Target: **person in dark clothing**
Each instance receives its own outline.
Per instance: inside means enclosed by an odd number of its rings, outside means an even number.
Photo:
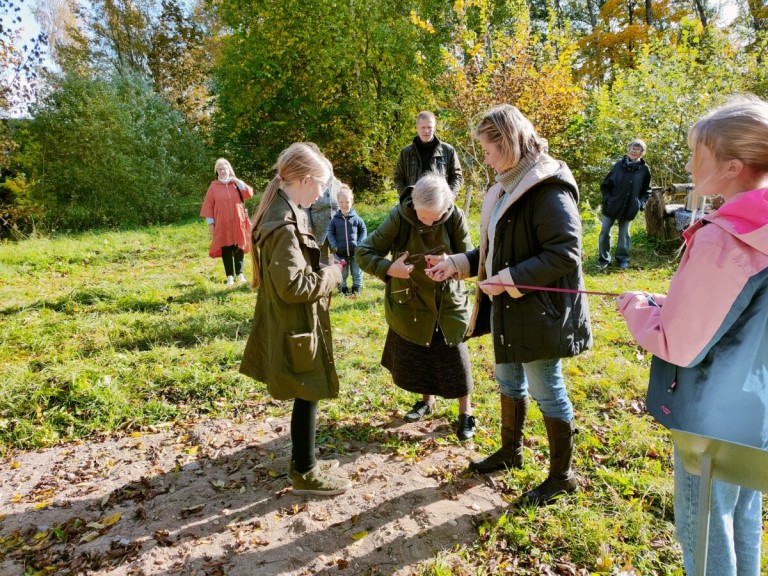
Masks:
[[[598,270],[604,270],[611,261],[611,244],[610,231],[614,223],[618,220],[618,238],[615,257],[620,269],[624,270],[629,267],[630,231],[630,224],[640,210],[644,210],[651,193],[651,173],[649,167],[642,158],[647,150],[643,140],[635,139],[629,145],[625,156],[614,165],[608,175],[601,184],[602,204],[601,231],[599,237],[599,249]]]
[[[354,257],[357,245],[367,237],[367,229],[365,223],[352,207],[353,201],[353,192],[346,184],[342,184],[338,196],[339,209],[329,223],[327,233],[327,240],[331,251],[338,260],[347,263],[343,268],[342,279],[339,289],[342,294],[350,294],[354,296],[360,294],[363,286],[362,271]],[[351,294],[347,286],[347,279],[351,271],[352,285]]]
[[[435,134],[436,122],[434,114],[429,111],[422,111],[417,115],[416,124],[417,134],[412,143],[402,149],[394,171],[394,178],[395,186],[401,199],[407,187],[415,185],[421,176],[428,172],[437,173],[444,176],[455,198],[459,191],[463,178],[460,164],[453,147],[439,139]]]

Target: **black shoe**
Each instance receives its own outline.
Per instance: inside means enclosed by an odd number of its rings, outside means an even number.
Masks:
[[[460,414],[458,419],[457,436],[460,440],[466,440],[474,437],[476,430],[476,418],[472,415]]]
[[[608,262],[603,262],[599,261],[597,265],[597,271],[600,272],[604,271],[608,268],[609,264]]]
[[[357,287],[353,287],[351,291],[351,295],[359,295],[361,292],[361,288]]]
[[[339,292],[343,295],[347,295],[349,293],[349,289],[345,286],[343,286],[339,288]]]
[[[414,405],[409,412],[404,415],[404,420],[410,422],[415,422],[421,420],[425,416],[432,413],[432,407],[427,403],[419,399]]]

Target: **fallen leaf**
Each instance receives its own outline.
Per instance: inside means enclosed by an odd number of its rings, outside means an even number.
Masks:
[[[118,522],[121,518],[122,517],[122,513],[121,512],[117,512],[103,519],[102,522],[106,527],[111,526]]]
[[[99,532],[97,531],[92,531],[83,535],[80,540],[80,543],[85,543],[90,542],[97,538],[99,536]]]
[[[352,539],[356,541],[360,540],[364,538],[368,535],[368,531],[364,530],[363,530],[352,535]]]

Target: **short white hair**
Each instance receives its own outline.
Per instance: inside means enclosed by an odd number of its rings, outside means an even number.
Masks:
[[[453,193],[444,176],[435,172],[425,172],[419,179],[413,187],[412,197],[415,209],[425,209],[443,213],[449,209],[453,203]]]

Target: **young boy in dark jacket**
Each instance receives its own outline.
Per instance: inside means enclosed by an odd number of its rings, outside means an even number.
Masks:
[[[353,199],[353,194],[349,186],[343,184],[338,195],[338,201],[339,209],[329,223],[327,237],[330,249],[336,256],[336,259],[346,262],[342,275],[342,281],[339,287],[341,294],[350,294],[347,284],[347,279],[351,270],[352,278],[352,284],[351,295],[356,295],[360,293],[362,288],[362,271],[354,258],[355,249],[359,243],[367,237],[367,229],[364,222],[352,207]]]

